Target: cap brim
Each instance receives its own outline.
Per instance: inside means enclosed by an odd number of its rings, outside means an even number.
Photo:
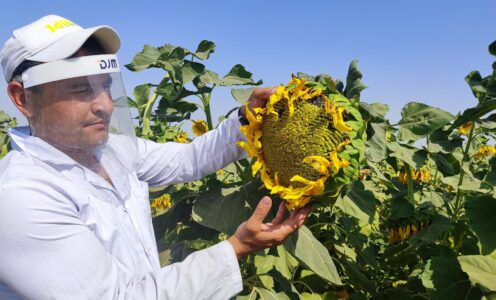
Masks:
[[[26,58],[26,59],[40,62],[48,62],[67,58],[71,56],[80,49],[83,44],[93,35],[99,42],[104,50],[104,54],[114,54],[120,49],[120,39],[116,31],[112,28],[108,26],[99,26],[85,29],[71,33],[67,35],[35,54]]]

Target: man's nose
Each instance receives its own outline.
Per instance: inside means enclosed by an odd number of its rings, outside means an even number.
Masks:
[[[95,113],[100,112],[104,112],[108,114],[112,113],[113,109],[113,102],[110,94],[108,90],[104,89],[99,89],[94,91],[95,93],[95,98],[93,99],[91,108],[94,114]]]

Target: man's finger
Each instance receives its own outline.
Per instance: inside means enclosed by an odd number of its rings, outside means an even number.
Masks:
[[[293,212],[289,218],[280,225],[286,225],[283,227],[290,229],[294,229],[289,232],[290,233],[301,227],[309,213],[310,209],[310,206],[306,206]]]
[[[261,199],[261,200],[258,204],[254,212],[247,222],[247,226],[251,226],[263,223],[264,220],[268,214],[270,210],[272,203],[272,201],[270,197],[266,196]]]
[[[277,87],[268,87],[266,88],[255,88],[252,94],[252,99],[255,100],[264,100],[269,98],[271,94],[272,94],[276,91]]]
[[[275,225],[279,224],[283,222],[286,211],[286,207],[284,201],[281,201],[280,206],[279,204],[278,210],[275,217],[272,221],[271,223]]]

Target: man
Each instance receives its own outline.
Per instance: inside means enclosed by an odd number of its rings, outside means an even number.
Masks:
[[[15,31],[0,53],[0,61],[8,84],[7,91],[14,104],[29,122],[29,126],[11,129],[13,149],[0,163],[0,299],[227,299],[242,291],[241,277],[237,260],[248,253],[278,244],[302,225],[308,212],[308,207],[295,211],[286,219],[284,205],[280,206],[276,218],[269,223],[262,223],[271,206],[271,198],[263,197],[252,216],[227,240],[207,249],[193,253],[181,263],[160,267],[151,220],[147,186],[165,185],[198,179],[242,157],[243,153],[235,144],[242,136],[239,132],[240,121],[237,116],[231,116],[216,129],[198,138],[192,144],[158,143],[136,139],[115,54],[120,46],[118,35],[112,28],[105,26],[84,29],[61,17],[49,15]],[[264,105],[272,89],[256,89],[249,102],[252,107]]]

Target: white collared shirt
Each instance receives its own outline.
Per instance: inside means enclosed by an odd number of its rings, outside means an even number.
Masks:
[[[152,225],[147,185],[156,186],[196,180],[221,168],[227,164],[244,156],[244,152],[236,146],[235,142],[244,139],[238,129],[240,125],[233,113],[228,119],[213,130],[196,139],[190,144],[165,143],[160,144],[138,139],[138,168],[125,172],[114,169],[103,158],[101,162],[111,179],[114,187],[97,174],[75,162],[66,155],[39,138],[31,136],[27,127],[12,129],[10,133],[14,148],[0,163],[0,299],[227,299],[242,291],[241,275],[234,251],[227,241],[189,255],[183,262],[161,268]],[[117,153],[125,154],[126,146],[111,137],[105,147],[110,147]]]

